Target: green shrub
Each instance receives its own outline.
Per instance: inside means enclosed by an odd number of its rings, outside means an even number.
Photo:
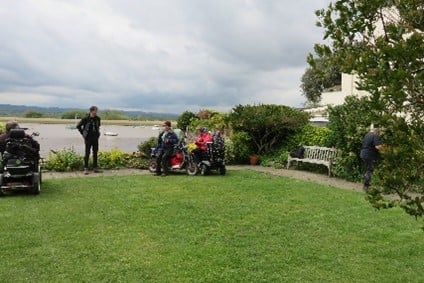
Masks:
[[[347,155],[342,152],[342,155],[338,158],[336,163],[333,168],[332,171],[334,175],[349,181],[353,181],[356,182],[360,181],[363,177],[361,173],[364,169],[363,170],[362,162],[358,154],[354,153],[348,154]]]
[[[245,164],[248,162],[249,156],[253,154],[254,151],[251,145],[251,139],[248,133],[244,132],[240,131],[242,132],[234,132],[232,136],[231,137],[232,147],[233,163],[238,164]]]
[[[359,155],[362,145],[363,138],[368,131],[370,125],[373,120],[371,115],[372,111],[367,97],[359,98],[352,96],[347,96],[343,105],[336,106],[328,109],[329,115],[329,124],[328,126],[332,131],[330,143],[334,144],[336,148],[340,150],[341,154],[334,169],[334,175],[349,180],[360,180],[361,171],[362,166],[362,162]]]
[[[40,118],[44,117],[44,114],[41,112],[30,110],[27,111],[23,113],[23,117],[28,118]]]
[[[250,138],[248,141],[255,153],[263,155],[271,152],[283,145],[289,136],[299,131],[304,125],[308,123],[309,114],[286,106],[261,104],[262,105],[239,105],[233,108],[228,118],[234,131],[247,133]]]
[[[100,168],[107,169],[133,168],[138,169],[147,169],[151,158],[147,158],[143,155],[137,153],[129,154],[115,148],[109,151],[100,151],[98,157],[98,164]],[[60,172],[83,170],[83,156],[77,154],[73,148],[65,148],[54,153],[50,153],[46,162],[43,166],[43,169]],[[91,157],[90,162],[91,164]]]
[[[310,124],[306,124],[296,133],[290,136],[284,144],[277,151],[270,152],[262,158],[261,164],[265,166],[275,167],[280,168],[286,166],[289,152],[295,149],[300,145],[330,147],[332,146],[331,142],[332,132],[329,128],[325,127],[320,127]]]
[[[126,153],[116,148],[111,149],[113,150],[107,151],[100,151],[98,157],[98,166],[104,169],[113,169],[122,168],[126,166],[128,158],[129,158],[129,154]]]
[[[5,123],[1,122],[0,123],[0,134],[5,132]]]
[[[152,148],[156,147],[158,142],[158,138],[156,137],[152,137],[147,140],[143,142],[141,142],[138,146],[138,150],[145,156],[150,157],[151,149]]]
[[[83,157],[79,155],[75,152],[74,148],[65,148],[65,149],[58,151],[54,153],[50,153],[47,162],[43,166],[44,169],[61,172],[67,171],[82,170],[83,168]]]
[[[193,119],[198,119],[196,114],[192,112],[188,111],[185,111],[178,117],[177,122],[177,128],[181,129],[185,131],[190,124]]]
[[[189,128],[193,131],[200,127],[205,127],[212,131],[218,130],[222,132],[224,132],[228,127],[228,114],[222,113],[217,111],[204,109],[206,110],[200,110],[196,117],[192,117],[190,121]]]
[[[66,111],[61,114],[61,119],[76,119],[74,118],[80,119],[86,116],[87,114],[87,112],[83,110],[68,110],[70,111]]]
[[[146,158],[146,157],[139,154],[130,154],[132,155],[128,155],[126,162],[126,168],[141,169],[148,169],[150,162],[150,158]]]
[[[106,109],[106,110],[101,111],[100,115],[103,120],[128,120],[131,118],[123,112],[124,111],[114,110],[110,110]]]
[[[225,160],[226,164],[235,164],[234,146],[232,141],[230,138],[226,138],[225,141]]]

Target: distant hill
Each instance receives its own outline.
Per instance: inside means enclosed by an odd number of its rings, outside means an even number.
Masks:
[[[33,111],[43,113],[47,117],[55,117],[60,118],[61,114],[68,111],[72,111],[76,110],[85,111],[86,109],[71,108],[49,107],[30,106],[20,105],[0,104],[0,116],[6,116],[17,117],[22,116],[29,111]],[[165,120],[163,119],[175,120],[180,115],[173,113],[159,113],[155,112],[133,111],[124,111],[118,110],[130,118],[142,117],[146,119],[153,120]]]

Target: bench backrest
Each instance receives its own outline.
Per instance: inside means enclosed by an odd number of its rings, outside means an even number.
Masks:
[[[336,159],[338,151],[334,148],[330,148],[313,146],[304,146],[305,150],[304,155],[304,159],[311,159],[328,161]]]

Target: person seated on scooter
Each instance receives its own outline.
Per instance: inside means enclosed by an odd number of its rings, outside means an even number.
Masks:
[[[157,163],[156,168],[156,176],[164,176],[168,175],[169,163],[170,158],[173,152],[175,144],[178,144],[178,138],[171,128],[171,121],[165,121],[162,126],[163,126],[163,131],[159,135],[158,140],[158,144],[157,148],[158,150],[156,162]],[[163,174],[161,173],[163,169]]]
[[[0,137],[0,153],[3,154],[6,149],[7,141],[9,140],[10,136],[11,130],[20,128],[18,123],[15,121],[10,121],[6,123],[6,133],[1,134]],[[31,147],[34,151],[38,158],[40,156],[38,156],[40,148],[40,144],[29,135],[25,135],[25,138],[29,140],[30,142]]]
[[[208,148],[207,147],[207,143],[212,141],[213,140],[211,134],[209,133],[207,128],[203,127],[198,129],[198,136],[195,142],[197,148],[193,150],[193,153],[196,158],[196,162],[198,163],[202,161],[203,157],[206,153]]]

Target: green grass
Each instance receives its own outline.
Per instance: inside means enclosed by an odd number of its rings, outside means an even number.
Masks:
[[[227,176],[190,177],[181,175],[163,178],[151,176],[81,178],[45,181],[41,195],[35,197],[21,194],[0,198],[1,253],[0,276],[2,282],[211,282],[403,282],[424,282],[424,234],[420,228],[421,224],[399,210],[375,211],[365,202],[363,194],[291,179],[270,176],[249,171],[230,171]]]

